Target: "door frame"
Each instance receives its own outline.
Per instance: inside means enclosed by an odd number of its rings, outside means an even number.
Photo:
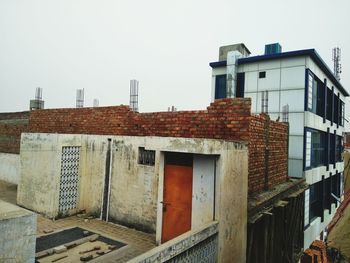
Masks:
[[[161,244],[163,224],[163,204],[162,204],[164,193],[164,185],[165,153],[169,151],[159,151],[159,156],[158,179],[158,191],[157,202],[156,233],[156,244],[159,245]],[[221,172],[221,164],[222,160],[219,155],[209,154],[203,154],[215,158],[214,175],[214,184],[213,203],[214,207],[213,216],[213,220],[216,220],[218,218],[219,204],[219,199],[217,195],[219,192],[219,180]],[[190,152],[176,152],[179,153],[188,153]],[[190,153],[195,155],[200,153]],[[172,151],[175,152],[177,151]],[[194,176],[193,179],[194,181]]]
[[[163,204],[161,203],[163,200],[164,184],[164,180],[165,156],[165,152],[160,150],[159,155],[159,162],[158,179],[159,177],[158,184],[158,190],[157,205],[157,209],[156,230],[156,240],[157,246],[161,244],[163,217]]]

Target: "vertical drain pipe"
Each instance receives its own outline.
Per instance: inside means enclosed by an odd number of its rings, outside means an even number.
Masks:
[[[109,141],[110,146],[109,149],[110,153],[109,170],[109,178],[108,191],[107,208],[107,212],[106,221],[108,222],[109,217],[110,203],[111,186],[112,172],[113,157],[113,153],[112,148],[111,141]]]
[[[111,140],[112,139],[108,138],[108,146],[106,155],[105,172],[105,177],[103,193],[102,215],[101,219],[104,221],[107,221],[108,219],[108,213],[109,201],[110,181],[111,161]]]
[[[217,176],[216,172],[217,166],[217,161],[218,157],[215,156],[214,161],[214,174],[213,191],[213,221],[215,221],[216,205],[216,182]]]

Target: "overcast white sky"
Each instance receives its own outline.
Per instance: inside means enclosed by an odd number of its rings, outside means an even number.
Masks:
[[[265,43],[280,42],[284,51],[311,48],[315,48],[332,70],[331,49],[336,46],[342,47],[342,64],[343,72],[341,81],[344,87],[350,90],[350,0],[263,0],[244,0],[240,1],[232,0],[201,1],[181,0],[172,1],[162,0],[134,1],[86,0],[0,0],[0,112],[28,110],[30,100],[35,96],[35,87],[42,87],[46,108],[75,107],[76,88],[85,88],[85,106],[92,106],[93,98],[98,98],[101,105],[129,104],[129,80],[135,78],[140,81],[139,106],[141,111],[166,111],[168,106],[174,105],[179,109],[203,109],[210,103],[211,85],[211,69],[207,63],[218,60],[218,46],[244,42],[254,55],[263,54]],[[347,118],[350,119],[350,105],[347,105]]]

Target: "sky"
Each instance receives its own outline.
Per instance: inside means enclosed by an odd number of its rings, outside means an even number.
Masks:
[[[139,79],[139,107],[141,112],[158,111],[166,111],[168,107],[173,105],[179,110],[204,109],[210,104],[211,88],[211,69],[208,64],[218,59],[219,46],[244,42],[254,56],[263,54],[265,44],[279,42],[282,46],[283,52],[314,47],[331,69],[333,68],[331,56],[333,47],[340,47],[342,51],[342,66],[341,83],[350,92],[350,36],[349,32],[350,22],[350,0],[263,0],[210,0],[182,0],[170,1],[166,0],[128,1],[108,0],[0,0],[0,112],[23,111],[29,109],[29,100],[34,98],[36,87],[42,87],[45,108],[75,107],[76,89],[85,89],[85,106],[93,106],[93,98],[99,99],[100,106],[129,104],[129,79]],[[350,120],[350,100],[345,113]]]

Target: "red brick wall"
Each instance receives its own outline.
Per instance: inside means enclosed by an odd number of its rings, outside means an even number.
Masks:
[[[196,111],[163,112],[147,113],[136,113],[131,111],[128,106],[120,106],[91,108],[36,110],[30,113],[29,132],[56,133],[82,134],[119,135],[200,138],[209,138],[229,140],[239,140],[249,142],[249,194],[264,190],[266,133],[268,134],[270,155],[269,162],[269,183],[270,187],[287,179],[287,153],[288,125],[271,121],[265,115],[252,116],[250,111],[251,107],[251,102],[249,98],[238,98],[236,99],[224,99],[215,101],[206,110]],[[270,132],[265,133],[268,125]]]
[[[20,149],[20,139],[21,133],[27,131],[28,124],[29,112],[15,112],[11,113],[0,113],[0,152],[7,153],[13,153],[18,154]]]
[[[266,186],[269,189],[276,185],[284,182],[287,180],[288,172],[288,133],[289,131],[288,124],[278,122],[270,120],[268,115],[264,114],[251,116],[249,139],[249,187],[249,194],[257,193],[262,191]],[[268,178],[265,182],[266,161],[267,163]]]

